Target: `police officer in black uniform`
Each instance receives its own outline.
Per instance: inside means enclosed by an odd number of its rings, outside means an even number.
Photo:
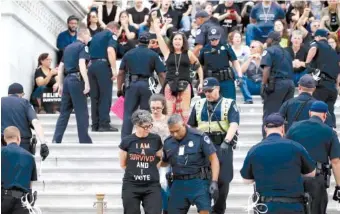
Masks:
[[[33,198],[31,192],[31,182],[37,180],[37,174],[36,165],[35,161],[34,156],[19,146],[21,140],[20,133],[19,129],[13,126],[8,126],[4,131],[4,139],[6,142],[7,146],[1,148],[1,213],[6,214],[27,214],[29,213],[28,209],[24,208],[22,205],[21,198],[27,196],[28,202],[32,202]]]
[[[316,86],[315,81],[311,75],[306,74],[300,78],[298,87],[299,95],[296,97],[290,99],[283,103],[279,111],[280,114],[284,117],[287,122],[285,126],[285,130],[288,131],[291,126],[294,122],[309,119],[309,111],[310,107],[316,100],[312,95],[315,90]],[[328,114],[329,117],[327,117],[325,123],[331,127],[334,127],[333,122],[329,113]]]
[[[304,213],[304,188],[302,175],[309,177],[315,177],[315,163],[303,146],[296,142],[288,139],[284,139],[284,118],[276,112],[266,117],[264,121],[265,129],[267,136],[264,140],[251,148],[248,153],[244,161],[243,166],[240,172],[246,184],[255,183],[255,195],[253,195],[253,201],[260,203],[264,203],[266,206],[257,206],[253,208],[264,213],[280,213],[291,214]],[[269,209],[266,212],[266,207]]]
[[[309,192],[312,197],[312,214],[324,214],[326,213],[328,198],[327,189],[330,185],[331,169],[329,162],[330,159],[335,177],[337,188],[340,188],[340,144],[336,132],[330,127],[324,124],[324,122],[327,116],[328,109],[327,104],[322,101],[315,101],[310,107],[309,113],[310,119],[297,122],[293,124],[286,135],[287,138],[299,143],[303,146],[317,163],[317,170],[315,178],[306,178],[304,183],[306,192]]]
[[[113,84],[112,81],[116,79],[117,74],[116,69],[116,55],[118,46],[117,37],[120,27],[118,23],[114,22],[107,23],[106,29],[94,35],[90,43],[89,51],[91,60],[88,72],[90,85],[91,89],[90,93],[91,99],[91,109],[92,127],[92,131],[109,132],[118,131],[118,129],[111,126],[110,123],[110,109],[112,101],[112,88]]]
[[[190,205],[196,205],[199,213],[202,214],[207,214],[211,212],[211,197],[216,201],[219,195],[218,190],[219,163],[214,145],[211,141],[208,136],[194,129],[185,126],[181,116],[177,114],[175,114],[169,117],[168,124],[169,130],[171,135],[164,141],[163,152],[162,166],[167,166],[169,163],[172,168],[172,174],[169,179],[173,181],[170,191],[170,196],[168,206],[168,214],[185,214],[189,211]]]
[[[329,45],[327,41],[328,31],[323,29],[318,29],[315,33],[315,40],[310,44],[311,48],[309,49],[306,61],[306,67],[308,68],[309,72],[314,74],[315,78],[318,82],[316,89],[313,95],[317,100],[321,100],[327,103],[329,111],[332,116],[333,123],[336,124],[336,118],[334,112],[334,105],[336,101],[338,94],[337,87],[340,73],[340,69],[339,60],[336,51]]]
[[[287,100],[293,97],[295,88],[293,80],[293,72],[292,59],[289,53],[284,50],[280,45],[281,35],[277,32],[270,32],[266,41],[268,48],[262,53],[261,66],[263,69],[263,76],[261,90],[261,96],[263,99],[263,118],[274,112],[278,112],[282,104]],[[266,136],[263,127],[262,127],[263,136]]]
[[[29,101],[23,98],[24,94],[23,88],[21,84],[17,83],[14,83],[9,86],[8,91],[8,97],[1,97],[1,126],[2,144],[3,140],[4,131],[7,127],[12,126],[17,127],[20,131],[21,141],[20,146],[31,153],[31,154],[35,154],[36,139],[32,137],[31,127],[33,127],[35,131],[39,141],[41,144],[40,156],[44,159],[48,156],[49,152],[48,146],[46,144],[45,138],[42,127],[32,106]]]
[[[70,115],[74,108],[77,124],[79,143],[93,143],[88,133],[89,119],[86,95],[89,93],[90,89],[86,66],[86,60],[89,60],[88,49],[87,43],[90,39],[90,33],[87,28],[82,28],[78,30],[77,37],[77,41],[67,46],[64,51],[64,55],[60,64],[58,73],[59,81],[59,93],[62,97],[59,117],[56,125],[56,129],[53,138],[53,142],[57,143],[61,143],[66,128],[69,120]],[[64,80],[64,67],[65,69],[66,76]]]
[[[200,62],[203,67],[204,74],[204,78],[213,77],[219,80],[220,84],[220,90],[223,97],[232,99],[236,100],[236,96],[235,81],[236,78],[233,69],[229,66],[231,61],[233,65],[238,74],[239,80],[242,81],[242,74],[240,65],[234,52],[229,44],[221,42],[221,34],[218,28],[212,26],[209,30],[208,35],[209,43],[205,45],[203,49],[201,49],[199,57]]]
[[[193,52],[197,57],[199,54],[201,49],[207,44],[209,44],[208,35],[209,31],[211,27],[215,27],[219,31],[221,35],[220,40],[221,44],[225,44],[226,42],[226,37],[224,29],[217,23],[210,19],[209,15],[206,11],[202,10],[198,12],[197,12],[195,16],[196,22],[199,26],[199,27],[196,31],[195,43],[195,47],[193,51]]]
[[[117,95],[118,97],[123,95],[123,88],[122,86],[124,81],[125,92],[124,109],[124,117],[121,137],[123,138],[128,135],[132,134],[133,125],[131,121],[131,116],[134,111],[139,107],[140,109],[149,110],[149,99],[152,93],[151,92],[149,84],[150,78],[153,78],[153,73],[155,70],[158,74],[161,84],[163,85],[165,77],[165,71],[166,69],[158,54],[148,48],[149,38],[149,33],[144,32],[139,35],[139,44],[137,48],[131,50],[125,54],[121,62],[117,82]]]
[[[220,170],[218,182],[219,190],[219,196],[217,202],[214,204],[212,214],[224,214],[226,209],[226,201],[229,190],[229,185],[233,178],[233,147],[236,146],[235,137],[239,125],[240,115],[234,100],[225,98],[220,95],[220,88],[218,80],[212,77],[204,79],[203,87],[203,91],[207,97],[196,102],[189,119],[188,124],[192,127],[197,127],[198,130],[203,132],[208,135],[215,146],[220,164]]]

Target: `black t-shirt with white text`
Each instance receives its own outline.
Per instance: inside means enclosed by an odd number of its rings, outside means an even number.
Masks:
[[[123,180],[123,182],[126,182],[138,184],[144,184],[155,183],[159,182],[159,174],[158,170],[157,165],[160,160],[160,157],[156,156],[156,152],[162,149],[162,143],[160,135],[150,133],[147,137],[143,138],[139,138],[134,134],[128,136],[123,139],[119,147],[123,150],[127,152],[127,163]]]

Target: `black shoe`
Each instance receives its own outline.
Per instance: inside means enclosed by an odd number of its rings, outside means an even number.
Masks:
[[[244,104],[253,104],[253,101],[251,100],[249,101],[245,101]]]
[[[118,129],[114,127],[110,126],[108,127],[100,127],[98,128],[98,132],[118,132]]]
[[[96,127],[92,127],[92,132],[97,132],[98,130],[98,128]]]

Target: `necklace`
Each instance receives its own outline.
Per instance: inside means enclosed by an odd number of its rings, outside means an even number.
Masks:
[[[176,55],[178,54],[174,53],[175,57],[175,68],[176,70],[175,75],[178,76],[179,74],[179,69],[181,58],[182,53],[180,54],[179,59],[177,64],[177,59]]]
[[[265,22],[269,21],[268,16],[269,13],[271,8],[272,4],[269,5],[267,12],[265,11],[263,3],[262,2],[262,7],[265,20]]]

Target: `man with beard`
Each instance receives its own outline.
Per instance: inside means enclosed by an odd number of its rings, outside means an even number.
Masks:
[[[57,48],[59,49],[58,54],[58,65],[63,55],[64,48],[70,44],[77,40],[76,29],[77,31],[79,19],[76,16],[72,15],[67,19],[68,28],[67,30],[60,33],[57,38]]]
[[[293,97],[295,88],[293,80],[293,73],[292,58],[288,52],[283,49],[280,45],[281,35],[277,32],[271,32],[268,36],[266,43],[268,48],[263,52],[261,61],[260,65],[263,69],[263,73],[261,91],[261,96],[263,99],[263,118],[265,118],[269,115],[273,113],[278,112],[282,104],[287,100]],[[263,128],[263,136],[266,136]]]

